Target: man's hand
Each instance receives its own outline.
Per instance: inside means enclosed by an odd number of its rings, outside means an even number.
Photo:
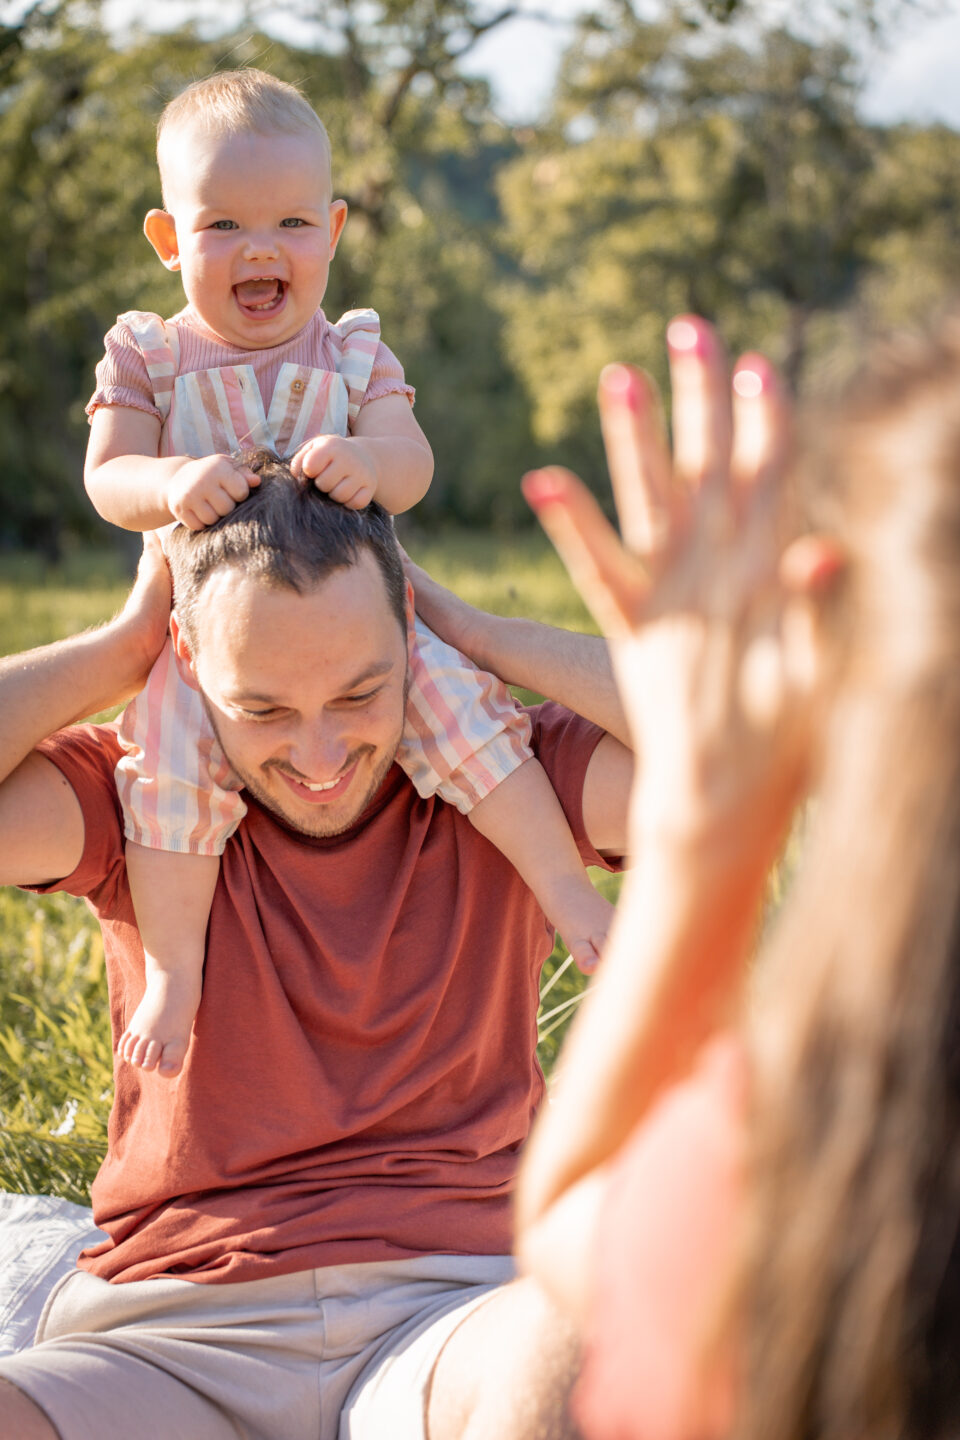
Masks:
[[[440,639],[475,660],[481,653],[485,653],[489,617],[439,583],[411,559],[401,547],[404,570],[413,587],[416,612]]]
[[[306,442],[291,459],[291,470],[294,475],[312,480],[317,488],[348,508],[361,509],[377,496],[379,473],[377,463],[362,438],[354,436],[320,435]]]
[[[141,689],[166,639],[172,602],[172,585],[168,565],[155,532],[147,532],[143,539],[143,549],[133,587],[114,623],[123,634],[131,656],[132,682],[114,703],[120,703]]]
[[[250,489],[260,484],[259,477],[252,471],[226,456],[215,455],[187,461],[179,467],[167,485],[165,499],[167,508],[173,518],[192,531],[203,529],[229,513],[249,495]]]
[[[126,603],[115,618],[99,628],[28,652],[0,659],[0,885],[45,883],[70,874],[80,860],[84,843],[84,822],[75,793],[53,763],[33,750],[45,737],[68,725],[122,702],[140,689],[167,636],[172,586],[157,536],[147,534],[138,574]]]

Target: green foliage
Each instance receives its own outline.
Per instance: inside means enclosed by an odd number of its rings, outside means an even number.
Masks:
[[[516,257],[517,275],[502,288],[510,355],[524,378],[534,409],[534,434],[597,474],[601,459],[589,429],[598,369],[613,357],[639,363],[664,380],[663,330],[670,315],[692,309],[717,321],[731,349],[764,348],[801,388],[851,335],[856,344],[875,309],[887,320],[905,320],[960,279],[960,197],[955,183],[960,137],[943,127],[885,129],[863,123],[856,111],[864,75],[850,50],[836,40],[814,44],[783,29],[764,30],[757,22],[707,31],[692,26],[680,0],[652,24],[627,4],[609,5],[607,23],[587,25],[565,60],[552,128],[530,138],[523,155],[500,170],[499,191],[505,215],[504,240]]]

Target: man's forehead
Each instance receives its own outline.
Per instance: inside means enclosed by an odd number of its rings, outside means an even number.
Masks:
[[[319,640],[327,652],[347,652],[361,662],[393,641],[400,626],[389,598],[383,574],[371,552],[363,548],[354,564],[338,567],[309,588],[299,591],[236,564],[220,566],[208,577],[198,595],[195,610],[197,652],[204,654],[214,647],[218,652],[269,660],[274,652],[311,652]]]

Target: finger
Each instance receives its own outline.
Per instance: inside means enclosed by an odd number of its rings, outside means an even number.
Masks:
[[[640,555],[649,555],[662,548],[669,533],[671,504],[670,461],[663,425],[662,412],[656,387],[647,375],[623,365],[609,365],[601,372],[598,399],[603,437],[623,538],[628,548]]]
[[[360,488],[356,479],[349,475],[338,480],[327,492],[332,500],[348,507]]]
[[[779,635],[773,626],[751,637],[746,645],[738,674],[738,690],[740,703],[748,723],[758,730],[772,730],[782,714],[786,691],[786,680],[783,651]]]
[[[724,352],[718,337],[710,325],[697,316],[682,316],[671,321],[667,331],[673,401],[673,440],[674,474],[679,481],[692,490],[711,488],[725,493],[729,474],[732,428],[731,403]]]
[[[198,524],[194,528],[205,528],[214,523],[221,517],[209,500],[197,501],[192,512]]]
[[[244,469],[235,469],[226,475],[222,483],[227,496],[233,503],[238,503],[246,499],[250,492],[251,481],[256,479],[251,471]],[[221,510],[221,514],[230,512]]]
[[[592,495],[570,472],[555,467],[525,475],[522,484],[523,492],[561,557],[574,583],[605,633],[614,636],[624,633],[635,617],[649,590],[649,579],[641,562],[624,548]]]
[[[159,538],[155,531],[143,532],[142,550],[137,568],[137,579],[147,585],[160,576],[169,581],[169,566]]]
[[[780,563],[780,576],[785,589],[790,593],[798,595],[821,595],[833,588],[840,578],[847,565],[847,556],[842,546],[832,537],[812,534],[798,538],[785,550]]]
[[[300,460],[299,473],[313,480],[323,473],[332,462],[335,457],[336,452],[330,441],[340,437],[318,437],[312,441],[299,452]]]
[[[732,380],[733,402],[733,438],[731,468],[734,484],[741,489],[780,479],[789,453],[791,440],[791,419],[789,402],[775,369],[762,355],[752,353],[743,356],[737,363]]]
[[[236,506],[234,499],[226,488],[218,488],[206,503],[213,512],[215,519],[221,518],[226,515],[231,513]]]
[[[330,459],[325,466],[315,473],[305,470],[305,474],[312,481],[316,488],[327,494],[331,494],[337,485],[345,478],[339,468]]]

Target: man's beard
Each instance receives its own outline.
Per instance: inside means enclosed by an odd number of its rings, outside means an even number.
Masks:
[[[331,838],[349,829],[361,815],[380,788],[395,759],[402,737],[402,729],[373,774],[366,793],[351,815],[332,822],[323,812],[323,807],[318,805],[314,824],[304,823],[288,814],[275,798],[260,785],[255,777],[236,764],[223,744],[216,722],[206,697],[200,692],[211,727],[227,762],[237,780],[262,808],[287,827],[312,838]],[[361,745],[349,755],[343,769],[344,775],[354,763],[373,751],[374,747]],[[274,761],[274,768],[286,768]],[[404,693],[405,700],[409,680]]]

